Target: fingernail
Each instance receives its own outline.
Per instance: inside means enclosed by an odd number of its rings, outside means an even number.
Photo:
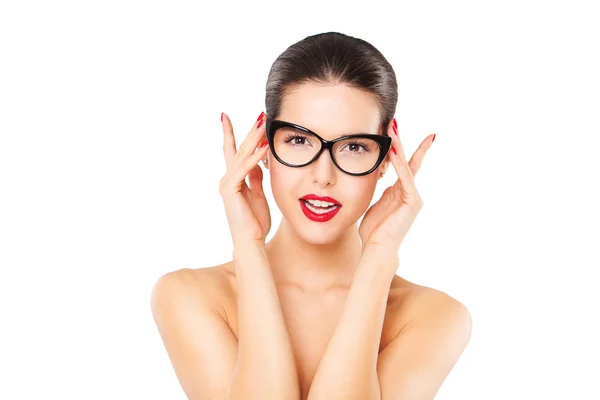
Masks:
[[[261,118],[262,120],[262,118],[264,114],[264,112],[261,112],[256,121],[259,121]]]
[[[258,122],[257,129],[262,125],[264,120],[262,119]]]
[[[393,126],[395,134],[397,135],[397,122],[395,118],[393,120]]]
[[[268,141],[264,141],[260,146],[260,148],[262,148],[268,144]]]
[[[394,147],[392,147],[392,150],[396,155],[397,153]]]
[[[436,135],[435,133],[432,139],[432,144],[435,139]]]
[[[223,111],[221,114],[221,123],[223,120]]]

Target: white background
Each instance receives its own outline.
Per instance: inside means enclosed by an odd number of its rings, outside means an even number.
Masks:
[[[472,1],[370,2],[249,2],[237,4],[170,1],[4,1],[0,7],[0,312],[0,399],[185,399],[151,316],[150,295],[153,284],[163,273],[182,268],[203,268],[230,260],[230,235],[217,185],[224,171],[220,112],[230,115],[240,144],[264,106],[265,83],[271,63],[290,45],[316,32],[337,31],[367,40],[383,53],[395,69],[399,83],[398,126],[408,156],[430,132],[438,135],[416,180],[425,205],[400,250],[400,276],[443,291],[465,303],[475,323],[469,344],[435,399],[598,399],[599,348],[597,271],[600,266],[598,194],[600,111],[599,15],[592,1],[517,1],[494,2]],[[270,201],[274,232],[282,217],[273,200],[267,173],[264,184]],[[373,203],[396,176],[392,167],[377,189]]]

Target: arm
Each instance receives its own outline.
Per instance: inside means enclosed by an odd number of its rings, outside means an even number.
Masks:
[[[360,262],[341,317],[317,369],[309,394],[309,400],[340,399],[413,400],[432,399],[469,340],[471,329],[470,315],[463,305],[444,293],[435,291],[424,293],[415,302],[423,305],[411,307],[415,310],[415,318],[378,354],[387,297],[391,282],[390,269],[375,262]]]
[[[151,299],[152,313],[177,377],[187,397],[194,400],[253,399],[296,399],[300,397],[295,365],[278,298],[276,303],[272,301],[276,295],[275,287],[268,278],[271,272],[265,253],[257,248],[249,247],[242,251],[238,249],[234,250],[234,260],[238,276],[238,303],[239,343],[228,324],[219,311],[216,289],[221,283],[210,274],[197,269],[198,277],[192,277],[186,269],[167,273],[154,284]]]
[[[443,292],[432,290],[428,290],[419,293],[411,299],[412,304],[406,305],[414,311],[412,320],[402,328],[400,332],[380,353],[377,368],[381,390],[381,400],[430,400],[434,398],[443,382],[464,350],[470,339],[472,324],[470,313],[463,304]]]
[[[237,342],[235,336],[219,312],[214,290],[219,284],[209,273],[199,270],[194,278],[186,268],[163,275],[154,285],[151,297],[151,305],[153,316],[179,382],[188,398],[196,400],[205,399],[224,399],[227,382],[231,375],[237,355]]]
[[[312,381],[307,400],[342,399],[379,400],[381,396],[377,368],[378,353],[389,291],[396,265],[387,261],[383,264],[376,262],[371,262],[361,259],[347,296],[345,304],[337,325],[322,356]]]
[[[237,277],[239,338],[238,356],[229,389],[229,399],[300,399],[300,392],[298,376],[291,343],[264,245],[250,245],[234,246],[234,261]]]

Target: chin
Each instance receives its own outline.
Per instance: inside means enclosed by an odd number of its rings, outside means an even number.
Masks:
[[[318,245],[325,245],[330,244],[338,240],[343,233],[345,232],[349,225],[344,213],[340,210],[333,218],[326,222],[319,222],[313,221],[306,217],[301,209],[292,211],[291,218],[287,219],[300,238],[307,243]]]

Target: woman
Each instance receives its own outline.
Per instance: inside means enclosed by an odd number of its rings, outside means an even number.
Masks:
[[[400,141],[394,116],[397,100],[397,84],[393,69],[380,52],[365,41],[338,33],[331,32],[310,36],[288,48],[272,65],[266,87],[266,107],[238,149],[228,115],[221,114],[226,170],[219,187],[223,199],[234,246],[231,262],[209,268],[176,270],[161,277],[154,287],[152,297],[153,315],[178,378],[189,399],[432,399],[469,341],[471,329],[470,313],[462,304],[445,293],[407,281],[394,273],[399,268],[398,248],[423,205],[413,179],[436,135],[427,135],[408,163]],[[265,243],[271,224],[269,208],[263,193],[261,160],[270,173],[273,196],[284,218],[271,240]],[[391,163],[398,179],[368,211],[377,182]],[[365,213],[359,227],[356,222]]]

